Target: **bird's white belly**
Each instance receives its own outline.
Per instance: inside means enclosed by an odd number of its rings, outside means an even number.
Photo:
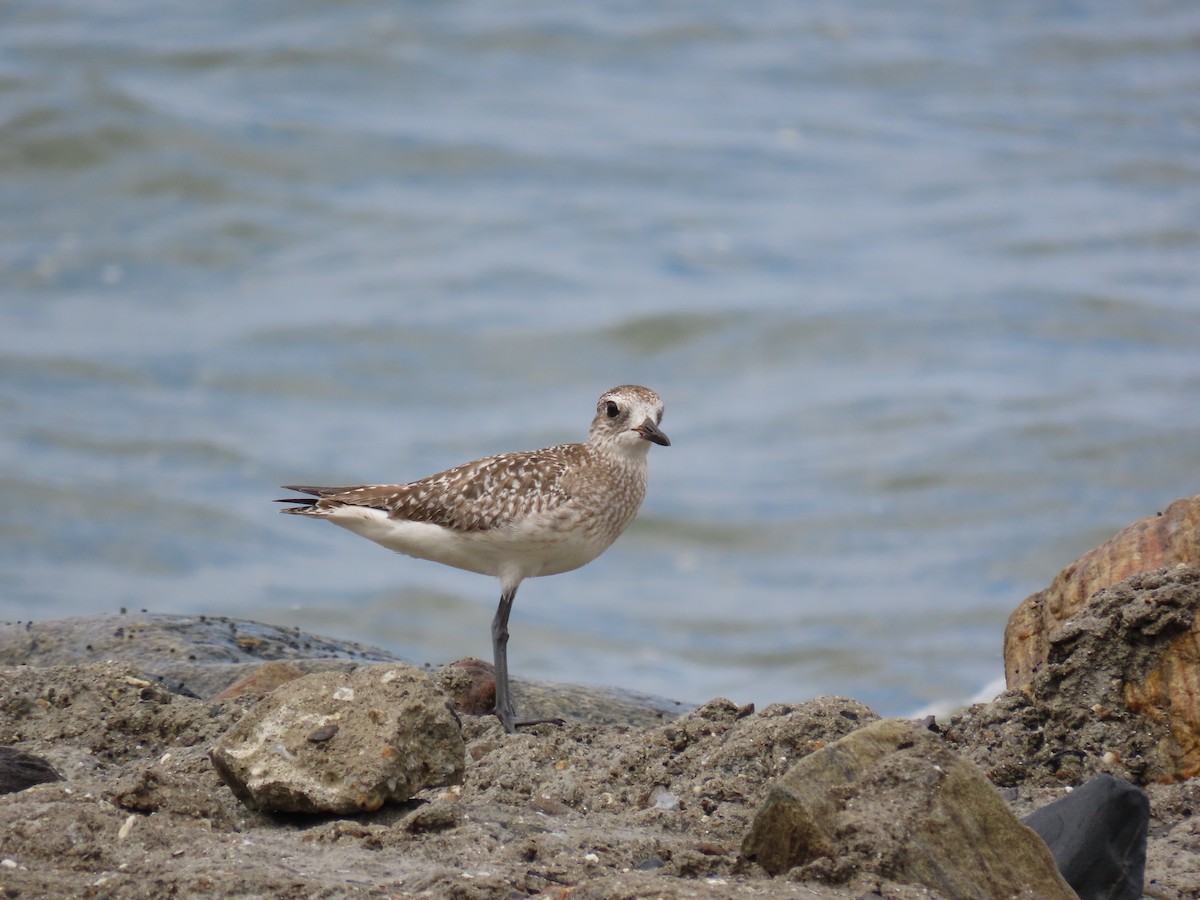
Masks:
[[[457,531],[432,523],[390,519],[382,510],[356,506],[346,506],[328,512],[325,517],[336,524],[397,552],[486,575],[524,578],[562,573],[581,567],[594,559],[610,546],[617,535],[607,530],[543,520],[527,520],[523,523],[485,531]]]

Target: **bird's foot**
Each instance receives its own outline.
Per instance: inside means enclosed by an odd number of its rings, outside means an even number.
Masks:
[[[519,728],[542,724],[551,724],[562,727],[566,724],[565,720],[557,717],[526,719],[517,719],[513,710],[502,711],[498,709],[494,711],[507,733],[512,734]]]

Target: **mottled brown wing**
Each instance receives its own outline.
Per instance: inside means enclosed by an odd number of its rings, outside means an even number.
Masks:
[[[473,461],[417,481],[401,485],[366,485],[331,494],[323,494],[317,501],[317,508],[341,505],[360,505],[384,510],[394,519],[432,523],[460,531],[486,531],[502,526],[530,514],[548,512],[570,499],[564,487],[563,475],[583,451],[582,445],[572,444],[525,452],[509,453]]]

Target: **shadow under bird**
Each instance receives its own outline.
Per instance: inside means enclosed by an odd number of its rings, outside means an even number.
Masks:
[[[294,505],[280,512],[327,520],[399,553],[499,578],[502,595],[491,626],[496,685],[496,715],[510,734],[519,726],[554,720],[518,720],[510,692],[507,663],[508,621],[518,586],[524,579],[567,572],[587,564],[607,549],[633,520],[644,498],[647,481],[647,455],[650,444],[671,445],[660,427],[664,405],[656,392],[638,385],[622,385],[601,394],[586,442],[481,458],[407,484],[376,484],[342,487],[284,485],[285,489],[311,495],[277,501]]]

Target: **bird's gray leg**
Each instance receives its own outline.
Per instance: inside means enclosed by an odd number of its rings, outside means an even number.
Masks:
[[[492,635],[495,675],[495,713],[508,733],[514,733],[516,728],[515,711],[510,693],[507,664],[508,622],[516,591],[513,587],[503,591],[492,625]]]
[[[538,724],[551,724],[564,725],[564,720],[556,718],[517,720],[510,690],[507,662],[508,622],[516,591],[514,587],[503,591],[492,625],[492,635],[495,675],[495,713],[503,725],[507,733],[515,733],[517,727]]]

